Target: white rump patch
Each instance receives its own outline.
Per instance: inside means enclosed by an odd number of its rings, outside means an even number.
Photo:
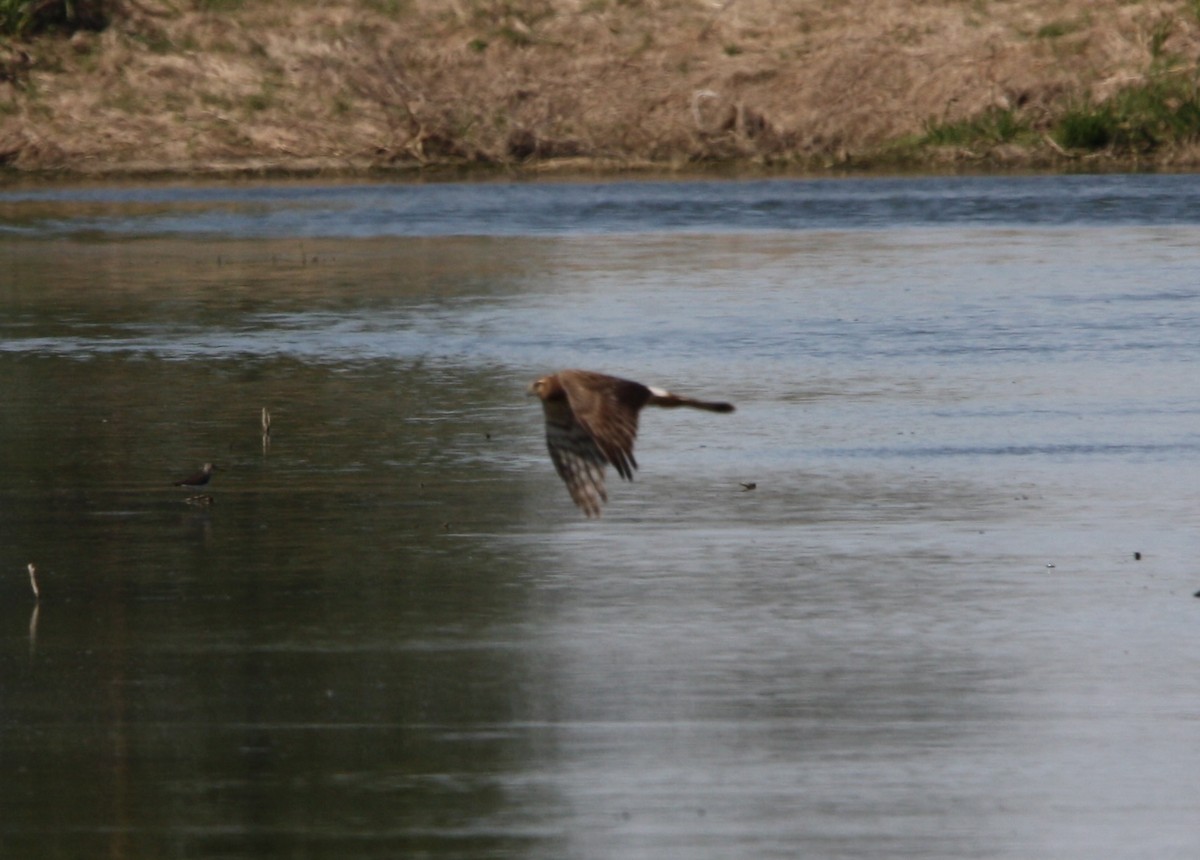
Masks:
[[[672,396],[668,391],[652,386],[647,386],[652,395],[656,397],[667,397]]]

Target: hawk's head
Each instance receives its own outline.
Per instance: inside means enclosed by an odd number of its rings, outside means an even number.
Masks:
[[[560,399],[565,396],[565,392],[556,374],[537,379],[528,386],[527,395],[536,396],[545,401]]]

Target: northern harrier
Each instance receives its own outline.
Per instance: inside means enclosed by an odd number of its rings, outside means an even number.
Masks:
[[[602,503],[607,501],[604,473],[606,464],[611,464],[622,478],[630,480],[637,465],[633,455],[639,412],[646,405],[669,407],[684,406],[726,414],[735,410],[733,404],[697,400],[608,375],[580,370],[565,370],[536,380],[529,386],[528,393],[541,399],[545,415],[547,446],[556,470],[565,483],[575,504],[589,517],[600,517]]]

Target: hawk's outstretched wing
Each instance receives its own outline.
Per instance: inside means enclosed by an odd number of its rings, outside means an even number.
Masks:
[[[638,413],[650,398],[650,389],[636,382],[587,371],[564,371],[557,374],[576,421],[591,438],[607,460],[624,479],[632,480],[632,471],[638,467],[632,452],[638,429]]]
[[[586,428],[577,420],[569,405],[564,402],[556,408],[546,408],[546,437],[548,450],[557,472],[565,483],[573,501],[589,517],[600,516],[601,504],[607,501],[605,486],[605,466],[607,461],[602,451]]]

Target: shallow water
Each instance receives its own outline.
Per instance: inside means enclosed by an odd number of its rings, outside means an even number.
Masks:
[[[1194,739],[1200,692],[1188,668],[1196,620],[1200,321],[1196,177],[1074,177],[1049,179],[559,185],[113,187],[0,193],[0,745],[3,854],[27,857],[813,857],[1192,858],[1199,843],[1200,757]],[[544,452],[539,408],[523,394],[529,378],[566,365],[588,367],[738,404],[737,414],[646,413],[633,484],[612,479],[605,518],[587,522],[573,509]],[[188,504],[170,480],[216,461],[211,505]],[[24,565],[36,561],[43,600],[34,603]],[[270,408],[273,434],[264,445],[258,414]]]

